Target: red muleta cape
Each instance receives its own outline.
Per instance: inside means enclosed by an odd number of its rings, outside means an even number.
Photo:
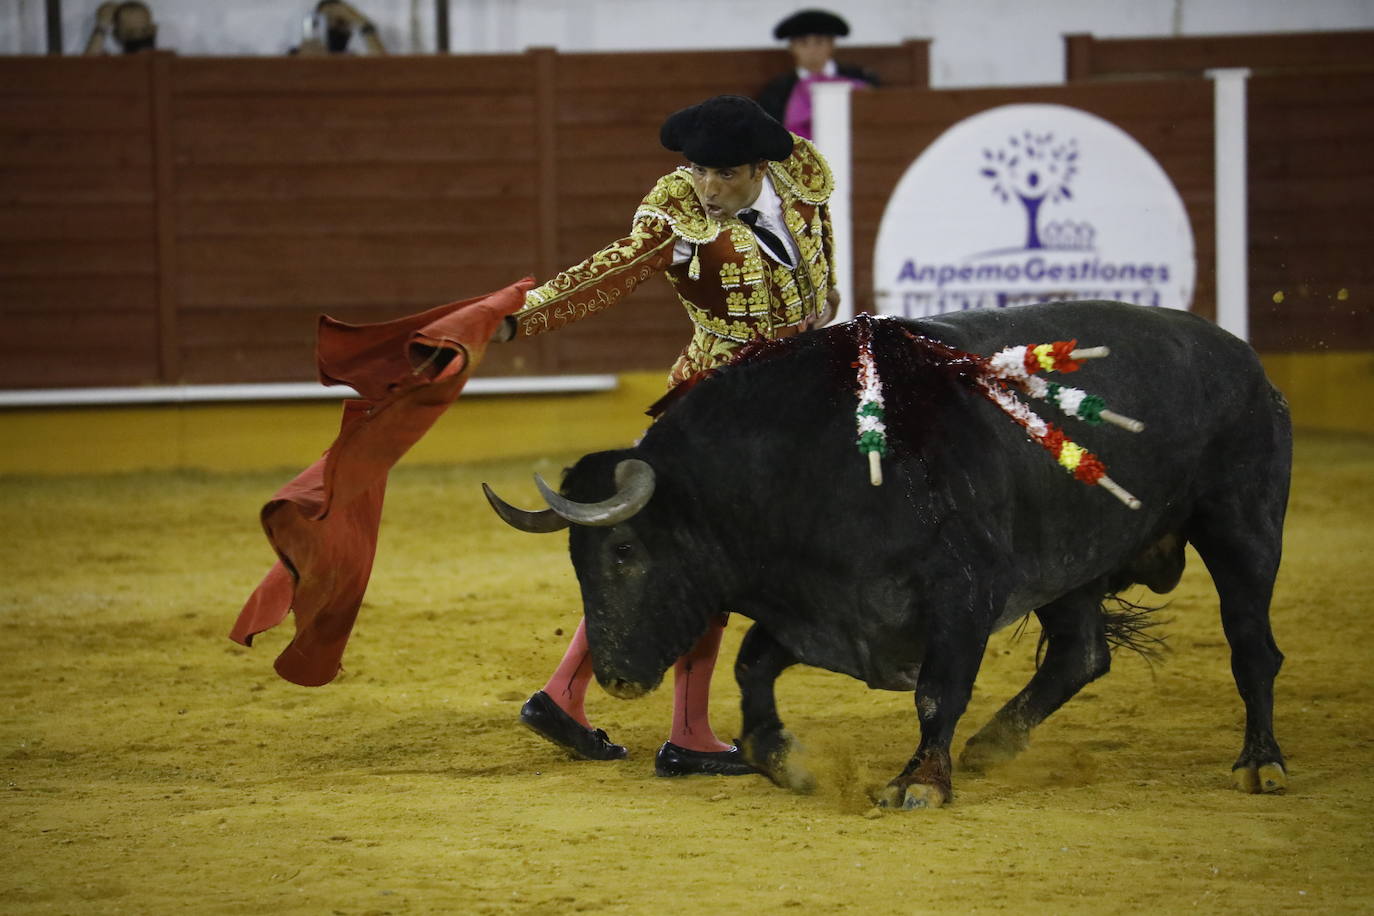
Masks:
[[[532,277],[481,297],[453,303],[395,321],[352,326],[321,315],[316,350],[319,378],[323,384],[349,384],[362,398],[345,402],[339,435],[323,456],[280,490],[261,510],[261,524],[279,559],[246,602],[229,636],[250,647],[254,635],[282,623],[289,611],[295,612],[296,634],[273,665],[281,678],[306,687],[329,683],[340,670],[342,654],[362,602],[374,560],[386,480],[390,468],[417,442],[460,393],[504,317],[520,309],[533,282]]]

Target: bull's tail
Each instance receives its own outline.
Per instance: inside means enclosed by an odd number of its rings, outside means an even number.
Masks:
[[[1161,659],[1169,649],[1165,636],[1154,631],[1164,622],[1152,616],[1167,605],[1151,606],[1137,604],[1112,593],[1103,599],[1101,608],[1107,640],[1113,651],[1125,649],[1135,652],[1152,665]]]
[[[1164,622],[1151,616],[1168,605],[1151,606],[1138,604],[1114,594],[1103,597],[1100,607],[1107,642],[1111,650],[1126,649],[1137,653],[1150,664],[1160,661],[1169,650],[1165,636],[1153,631]],[[1040,667],[1047,645],[1047,635],[1042,628],[1038,638],[1036,650],[1036,668]],[[1032,614],[1027,614],[1017,626],[1012,635],[1013,640],[1020,639]]]

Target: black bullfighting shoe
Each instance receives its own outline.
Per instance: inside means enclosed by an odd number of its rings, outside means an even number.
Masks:
[[[655,772],[658,777],[671,777],[700,774],[705,775],[746,775],[758,772],[746,762],[738,747],[732,745],[728,750],[713,752],[691,750],[666,741],[657,752],[655,760]]]
[[[521,723],[550,741],[563,747],[578,757],[595,760],[610,760],[626,758],[628,752],[626,747],[612,743],[602,729],[593,730],[582,725],[560,708],[544,691],[540,690],[531,696],[523,706],[520,715]]]

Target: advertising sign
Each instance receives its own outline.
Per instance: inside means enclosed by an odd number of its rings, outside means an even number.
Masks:
[[[951,127],[913,162],[896,187],[883,215],[875,249],[874,280],[878,312],[919,318],[968,309],[1001,308],[1057,299],[1106,299],[1178,309],[1189,309],[1194,292],[1196,265],[1193,236],[1182,199],[1161,167],[1138,142],[1109,122],[1080,110],[1054,104],[1007,105],[984,111]]]

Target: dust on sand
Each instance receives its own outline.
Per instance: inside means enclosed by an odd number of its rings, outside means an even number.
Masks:
[[[270,663],[289,636],[289,623],[246,650],[225,638],[241,603],[272,561],[255,513],[287,474],[0,479],[1,750],[2,912],[192,913],[945,912],[1353,912],[1374,910],[1374,718],[1369,679],[1374,652],[1374,439],[1300,436],[1285,558],[1272,617],[1287,662],[1277,684],[1276,726],[1291,768],[1286,794],[1248,797],[1229,787],[1243,721],[1210,583],[1196,558],[1162,612],[1172,652],[1155,668],[1131,655],[1042,726],[1020,760],[982,776],[955,773],[956,802],[940,811],[875,814],[868,794],[897,772],[916,745],[911,695],[873,691],[839,674],[793,669],[779,682],[780,709],[822,782],[815,796],[793,796],[756,777],[656,779],[651,756],[668,731],[670,690],[630,704],[593,692],[592,719],[632,749],[628,761],[573,762],[516,725],[518,706],[550,673],[577,619],[577,592],[561,535],[527,536],[503,527],[483,504],[478,484],[486,479],[511,500],[535,503],[530,472],[552,477],[573,457],[395,471],[373,581],[339,679],[322,689],[297,688],[276,678]],[[1034,627],[1017,641],[1008,630],[993,638],[958,745],[1025,682],[1033,667]],[[729,665],[747,622],[735,619],[728,630],[713,702],[715,725],[728,738],[739,719]]]

